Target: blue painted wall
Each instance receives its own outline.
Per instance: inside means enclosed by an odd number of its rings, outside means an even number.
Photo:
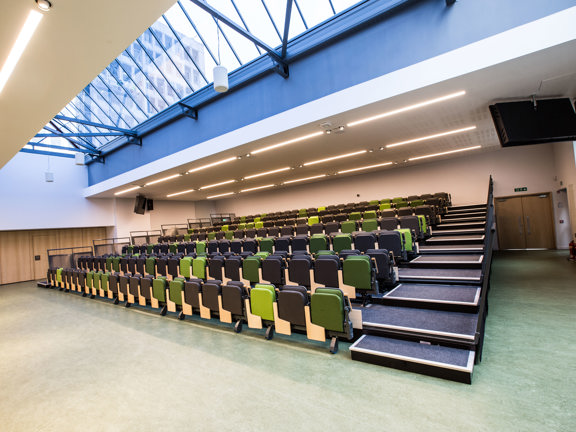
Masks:
[[[105,164],[95,163],[89,165],[89,185],[94,184],[160,158],[236,129],[332,93],[422,61],[576,5],[576,0],[460,0],[450,7],[445,7],[445,0],[423,0],[396,13],[352,35],[291,64],[289,79],[285,80],[275,73],[266,76],[215,101],[200,109],[198,121],[182,118],[144,137],[142,147],[127,146],[108,156]]]

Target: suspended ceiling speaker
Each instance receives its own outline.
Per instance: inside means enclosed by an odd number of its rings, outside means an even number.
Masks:
[[[228,73],[226,67],[218,65],[214,67],[213,71],[214,83],[214,89],[216,92],[223,93],[228,91]]]

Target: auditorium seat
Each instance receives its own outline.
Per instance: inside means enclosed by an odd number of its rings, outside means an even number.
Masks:
[[[250,312],[252,315],[260,318],[260,325],[252,325],[249,318],[249,325],[253,328],[262,328],[263,323],[267,328],[265,336],[266,339],[270,339],[273,337],[274,313],[274,304],[276,300],[276,294],[274,286],[266,284],[256,284],[255,287],[250,290]]]
[[[352,247],[352,238],[350,234],[339,234],[334,236],[332,240],[332,244],[333,250],[337,253],[345,249],[351,249]]]
[[[392,252],[396,260],[403,261],[407,261],[407,256],[406,251],[404,247],[401,235],[398,231],[381,231],[378,235],[378,245],[379,249],[385,249]]]

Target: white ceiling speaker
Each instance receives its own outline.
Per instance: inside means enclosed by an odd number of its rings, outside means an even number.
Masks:
[[[46,171],[45,174],[45,181],[48,182],[54,182],[54,173],[49,171]]]
[[[224,93],[228,91],[228,73],[226,67],[220,65],[214,67],[213,71],[214,83],[214,90],[220,93]]]
[[[76,152],[75,155],[75,164],[78,165],[85,165],[85,158],[84,154],[80,152]]]

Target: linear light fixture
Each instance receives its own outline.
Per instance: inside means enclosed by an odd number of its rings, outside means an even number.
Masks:
[[[476,129],[476,125],[448,131],[440,133],[422,137],[417,138],[404,141],[386,145],[386,148],[390,148],[417,142],[433,139],[445,136],[452,135],[473,130]]]
[[[169,176],[163,178],[146,183],[145,186],[149,186],[155,184],[173,179],[181,176],[181,174],[177,174]]]
[[[311,138],[319,136],[324,134],[324,132],[322,131],[321,131],[313,133],[293,139],[262,148],[252,151],[251,154],[255,154],[270,150],[287,145],[305,140]]]
[[[233,180],[229,180],[221,182],[214,184],[203,186],[199,188],[199,190],[203,190],[208,189],[222,185],[229,184],[234,182],[237,180],[231,179]]]
[[[122,191],[117,192],[113,195],[121,195],[128,192],[136,190],[141,188],[141,186],[136,186],[134,187],[133,187],[126,189]]]
[[[449,151],[433,154],[416,157],[410,158],[409,157],[408,161],[412,161],[426,158],[430,158],[450,154],[467,151],[481,148],[480,144],[479,146],[474,146],[455,150]]]
[[[0,72],[0,92],[1,92],[15,68],[24,51],[36,30],[43,16],[43,14],[32,9],[29,14]]]
[[[351,153],[344,154],[324,159],[309,162],[302,164],[305,166],[313,165],[330,161],[345,158],[354,156],[366,153],[368,151],[366,150],[361,150],[363,151],[359,151]]]
[[[245,189],[244,189],[239,192],[247,192],[262,189],[273,187],[276,185],[274,184],[269,184],[267,185]]]
[[[195,168],[188,170],[188,173],[196,172],[202,170],[219,165],[227,163],[232,161],[237,160],[237,157],[231,157],[226,159],[225,159],[212,163]]]
[[[286,181],[281,184],[285,185],[283,184],[288,184],[305,181],[307,180],[311,180],[320,178],[325,177],[328,175],[326,174],[322,174],[320,175],[319,175],[303,178]]]
[[[233,192],[226,192],[228,193],[217,194],[219,195],[208,196],[207,199],[211,199],[226,196],[232,195],[235,193]]]
[[[360,167],[346,170],[338,171],[338,174],[342,174],[352,172],[363,170],[371,169],[384,166],[392,165],[394,163],[392,162],[387,162],[379,164],[378,164]]]
[[[166,195],[166,197],[172,197],[185,194],[190,193],[195,191],[195,189],[191,189],[187,190],[179,192]]]
[[[365,123],[375,120],[387,117],[404,112],[416,109],[447,100],[467,94],[465,91],[460,91],[458,92],[452,93],[441,97],[428,100],[419,103],[394,110],[390,111],[377,115],[358,120],[347,124],[348,127],[351,127]]]
[[[276,173],[286,171],[292,169],[289,167],[285,167],[278,169],[269,171],[251,175],[249,176],[245,176],[244,179],[248,179],[255,178],[259,177]]]

